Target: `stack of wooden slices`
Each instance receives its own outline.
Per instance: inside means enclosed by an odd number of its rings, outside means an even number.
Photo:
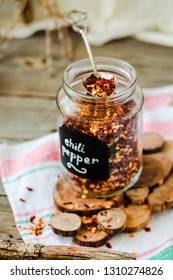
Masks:
[[[172,171],[173,161],[173,141],[165,141],[162,136],[156,133],[143,133],[143,170],[140,178],[134,187],[124,193],[124,194],[108,198],[92,198],[85,195],[80,195],[73,189],[68,181],[59,177],[54,188],[53,197],[57,208],[57,212],[50,220],[50,224],[54,232],[63,236],[73,236],[75,242],[82,246],[98,247],[103,245],[115,234],[123,232],[128,232],[132,233],[140,230],[146,227],[150,220],[153,212],[158,211],[162,211],[167,208],[173,208],[173,175]]]

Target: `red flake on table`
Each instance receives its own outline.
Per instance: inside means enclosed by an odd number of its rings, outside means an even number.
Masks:
[[[35,215],[34,215],[30,217],[30,221],[32,224],[35,218]]]
[[[151,232],[151,228],[150,227],[146,227],[143,229],[147,232]]]
[[[20,198],[20,201],[24,203],[26,202],[24,199]]]
[[[29,191],[33,191],[33,188],[29,187],[27,187],[28,192]]]
[[[106,246],[107,248],[111,249],[112,247],[112,245],[108,242],[107,241]]]

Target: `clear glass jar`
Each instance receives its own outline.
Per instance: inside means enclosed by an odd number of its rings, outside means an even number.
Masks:
[[[83,79],[92,74],[93,70],[88,59],[78,61],[68,66],[64,72],[63,79],[63,86],[58,92],[57,96],[58,114],[58,122],[60,141],[61,165],[63,176],[69,179],[75,189],[82,194],[94,197],[107,197],[122,193],[134,185],[139,178],[142,170],[142,116],[143,94],[137,82],[136,73],[133,67],[125,61],[106,57],[96,57],[95,61],[98,71],[118,77],[118,84],[115,93],[107,97],[94,97],[89,94],[83,86]]]

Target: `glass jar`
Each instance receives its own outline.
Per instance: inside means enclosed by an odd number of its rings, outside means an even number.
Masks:
[[[95,61],[98,71],[110,76],[117,76],[118,84],[114,94],[106,97],[94,97],[89,94],[83,86],[83,80],[93,72],[89,59],[80,60],[70,65],[65,69],[63,77],[63,86],[58,92],[57,96],[58,114],[58,123],[60,140],[61,168],[63,175],[70,180],[72,187],[80,193],[86,196],[99,197],[107,197],[119,194],[125,191],[131,187],[136,183],[140,176],[142,169],[142,116],[143,94],[137,82],[136,72],[132,66],[126,62],[122,60],[106,57],[96,57]]]

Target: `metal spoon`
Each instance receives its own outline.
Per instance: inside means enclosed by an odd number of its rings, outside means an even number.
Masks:
[[[87,31],[87,22],[86,24],[87,15],[86,11],[82,10],[72,10],[65,18],[65,20],[72,26],[73,30],[81,34],[82,37],[86,47],[90,62],[92,66],[93,70],[93,74],[97,79],[102,78],[109,80],[110,79],[113,77],[111,74],[106,73],[106,74],[103,72],[98,72],[97,68],[94,61],[92,53],[91,48],[86,35]],[[115,92],[114,91],[117,85],[117,79],[118,78],[114,77],[115,88],[112,90],[111,94]],[[86,82],[86,80],[90,77],[86,77],[83,81],[83,86]],[[92,95],[96,96],[96,94],[91,92],[88,92]]]

